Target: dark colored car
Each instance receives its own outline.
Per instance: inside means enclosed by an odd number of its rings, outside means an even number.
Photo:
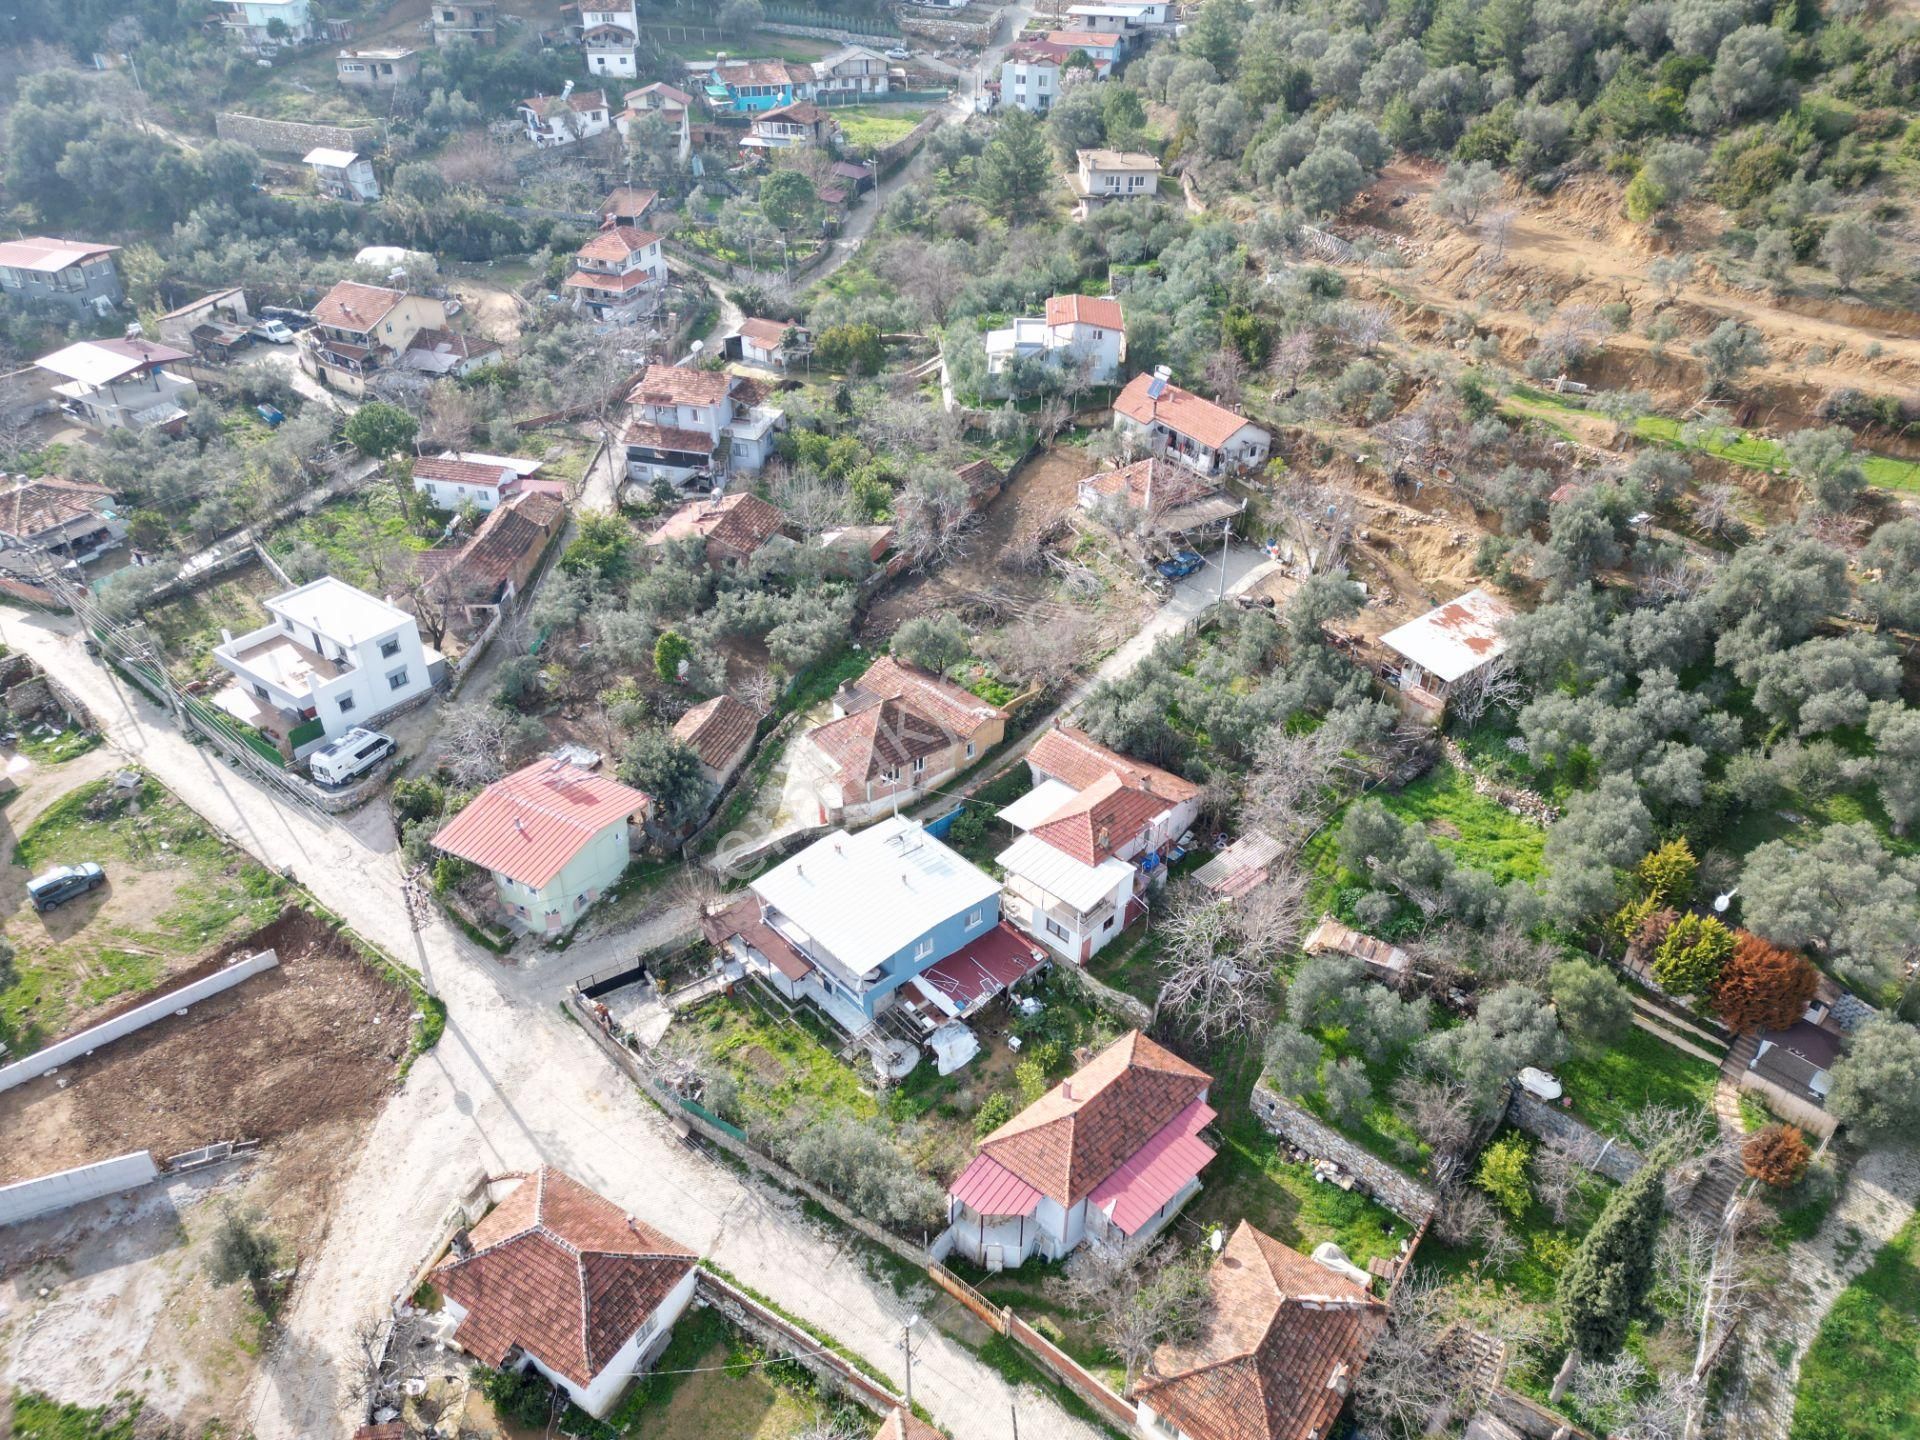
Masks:
[[[28,893],[37,911],[44,912],[56,909],[68,900],[96,889],[105,883],[105,873],[98,863],[87,862],[80,865],[58,867],[28,881]]]
[[[1201,569],[1206,562],[1203,556],[1193,550],[1184,550],[1177,553],[1170,559],[1156,565],[1156,571],[1164,578],[1170,581],[1175,581],[1186,578]]]

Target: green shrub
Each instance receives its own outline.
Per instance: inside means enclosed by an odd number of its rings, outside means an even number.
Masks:
[[[517,1372],[483,1368],[479,1370],[481,1391],[498,1412],[522,1426],[538,1429],[547,1426],[553,1407],[553,1391],[551,1385],[537,1372],[531,1369]]]
[[[1523,1218],[1534,1199],[1527,1173],[1531,1152],[1530,1146],[1520,1136],[1506,1136],[1489,1145],[1483,1153],[1474,1181],[1516,1220]]]
[[[995,1092],[981,1105],[974,1118],[976,1134],[985,1135],[1000,1127],[1013,1117],[1015,1110],[1011,1097],[1003,1092]]]

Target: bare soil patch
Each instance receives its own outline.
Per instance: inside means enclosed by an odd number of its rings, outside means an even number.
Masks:
[[[410,997],[373,971],[339,934],[299,909],[216,953],[222,957],[273,947],[281,965],[39,1079],[0,1095],[0,1184],[141,1149],[165,1156],[220,1140],[252,1137],[268,1143],[311,1127],[370,1118],[382,1104],[409,1039]]]

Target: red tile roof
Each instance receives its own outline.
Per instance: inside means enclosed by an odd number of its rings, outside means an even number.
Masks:
[[[658,95],[665,102],[670,102],[683,108],[691,104],[692,98],[688,93],[663,82],[654,82],[637,89],[625,92],[623,98],[628,105],[632,106],[636,97]]]
[[[1093,297],[1074,294],[1049,297],[1045,302],[1044,319],[1048,326],[1078,323],[1124,332],[1125,326],[1121,302],[1113,297]]]
[[[566,98],[564,108],[577,113],[608,109],[604,89],[588,90],[575,90]],[[562,97],[558,95],[529,97],[519,102],[520,107],[531,111],[543,120],[562,107]]]
[[[875,1433],[873,1440],[945,1440],[942,1432],[913,1415],[903,1407],[896,1407],[882,1422],[880,1427]]]
[[[649,366],[627,398],[634,405],[679,405],[702,406],[719,404],[727,398],[733,385],[733,377],[724,371],[712,371],[672,365],[654,364]]]
[[[433,1273],[437,1288],[467,1311],[454,1333],[455,1342],[486,1364],[499,1366],[516,1347],[566,1379],[584,1387],[602,1372],[695,1265],[695,1254],[621,1212],[618,1207],[560,1170],[545,1166],[528,1177],[471,1231],[472,1254],[446,1262]]]
[[[486,787],[432,838],[434,847],[537,890],[542,889],[606,827],[644,810],[652,803],[644,793],[564,761],[544,758]]]
[[[406,297],[405,292],[351,281],[340,281],[317,303],[312,313],[316,323],[333,328],[356,332],[369,332]]]
[[[770,351],[780,348],[793,323],[759,318],[746,318],[741,321],[738,332],[743,338],[750,341],[758,348]]]
[[[1132,1393],[1194,1440],[1319,1440],[1328,1433],[1387,1318],[1386,1306],[1357,1284],[1241,1221],[1207,1274],[1214,1301],[1201,1334],[1189,1343],[1161,1346]]]
[[[105,501],[111,500],[113,492],[103,487],[51,478],[24,480],[0,493],[0,533],[21,540],[28,539],[71,521],[97,515]]]
[[[752,740],[758,724],[758,716],[751,708],[731,695],[722,694],[689,709],[674,725],[671,731],[709,768],[722,771],[729,766]]]
[[[826,118],[826,112],[812,102],[800,101],[763,112],[755,119],[811,126]]]
[[[982,458],[955,469],[955,475],[967,485],[971,494],[977,494],[997,487],[1004,482],[1005,476],[990,460]]]
[[[1143,425],[1156,422],[1208,448],[1217,449],[1224,445],[1242,428],[1253,423],[1245,417],[1170,383],[1156,402],[1149,398],[1148,389],[1153,377],[1144,372],[1135,376],[1116,399],[1113,410]]]
[[[1123,495],[1132,509],[1151,512],[1168,510],[1213,492],[1219,488],[1184,465],[1156,456],[1136,461],[1128,465],[1096,473],[1083,482],[1101,496]]]
[[[1030,829],[1029,833],[1089,866],[1096,866],[1138,837],[1153,819],[1180,803],[1177,799],[1129,785],[1111,769]]]
[[[1037,771],[1083,791],[1107,774],[1116,774],[1128,785],[1177,802],[1193,798],[1200,790],[1193,782],[1100,745],[1080,729],[1055,725],[1042,734],[1028,752],[1028,761]]]
[[[644,216],[657,200],[659,192],[655,189],[621,186],[612,190],[602,204],[601,215],[637,219]],[[635,90],[626,97],[630,103],[634,94],[645,93]],[[648,90],[668,88],[656,85],[644,88]]]
[[[728,61],[715,66],[713,73],[717,81],[732,88],[760,85],[780,87],[795,83],[795,70],[782,60],[755,59]],[[801,83],[808,83],[814,78],[809,67],[805,72]]]
[[[857,788],[891,770],[897,776],[915,759],[928,758],[951,747],[955,737],[938,723],[897,698],[890,698],[824,723],[807,732],[807,739],[832,762],[842,786]]]
[[[557,534],[566,514],[566,504],[553,494],[530,492],[516,496],[486,516],[456,560],[462,582],[478,592],[490,592],[498,588],[524,563],[530,553],[537,554]]]
[[[898,697],[922,714],[944,726],[951,734],[965,738],[991,719],[1006,719],[1007,712],[952,682],[912,664],[882,654],[845,693],[856,704],[860,697]]]
[[[1138,1154],[1171,1121],[1202,1097],[1212,1077],[1133,1030],[1108,1046],[1073,1075],[979,1142],[979,1150],[1064,1207],[1077,1203]]]
[[[695,455],[711,456],[717,443],[704,431],[656,425],[640,420],[630,420],[622,433],[622,444]]]
[[[633,254],[657,243],[661,237],[657,233],[628,226],[610,226],[598,232],[575,252],[576,258],[584,260],[625,261]]]
[[[414,461],[413,476],[417,480],[495,488],[510,485],[518,478],[517,472],[509,467],[472,462],[450,457],[421,457]]]
[[[619,274],[581,270],[569,274],[563,282],[563,286],[605,292],[622,292],[646,287],[658,283],[658,275],[644,266]]]
[[[771,504],[750,493],[741,492],[712,499],[693,500],[679,508],[654,530],[646,542],[653,547],[681,537],[700,536],[746,555],[754,554],[787,525],[786,515]]]

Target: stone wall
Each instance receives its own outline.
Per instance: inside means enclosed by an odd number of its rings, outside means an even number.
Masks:
[[[322,147],[359,151],[371,149],[378,135],[373,126],[342,126],[269,119],[230,112],[216,114],[216,133],[219,138],[237,141],[266,154],[303,156],[313,149]]]
[[[1131,995],[1101,981],[1086,972],[1083,967],[1054,955],[1052,969],[1080,989],[1096,1007],[1130,1027],[1146,1030],[1151,1028],[1155,1018],[1153,1008]]]
[[[1617,1183],[1624,1183],[1642,1168],[1644,1157],[1628,1142],[1603,1136],[1564,1109],[1540,1100],[1516,1086],[1512,1089],[1506,1112],[1507,1119],[1516,1127],[1541,1138],[1557,1137],[1574,1142],[1583,1161],[1600,1174]]]
[[[1359,1188],[1410,1223],[1418,1225],[1429,1219],[1439,1203],[1434,1192],[1396,1167],[1364,1150],[1276,1091],[1263,1080],[1252,1091],[1249,1104],[1267,1130],[1317,1158],[1331,1159],[1355,1177]]]
[[[830,1392],[848,1396],[873,1413],[885,1415],[905,1402],[880,1379],[869,1375],[841,1355],[823,1346],[818,1338],[704,1267],[696,1274],[697,1299],[722,1313],[734,1326],[757,1339],[774,1352],[789,1357],[819,1378]]]

